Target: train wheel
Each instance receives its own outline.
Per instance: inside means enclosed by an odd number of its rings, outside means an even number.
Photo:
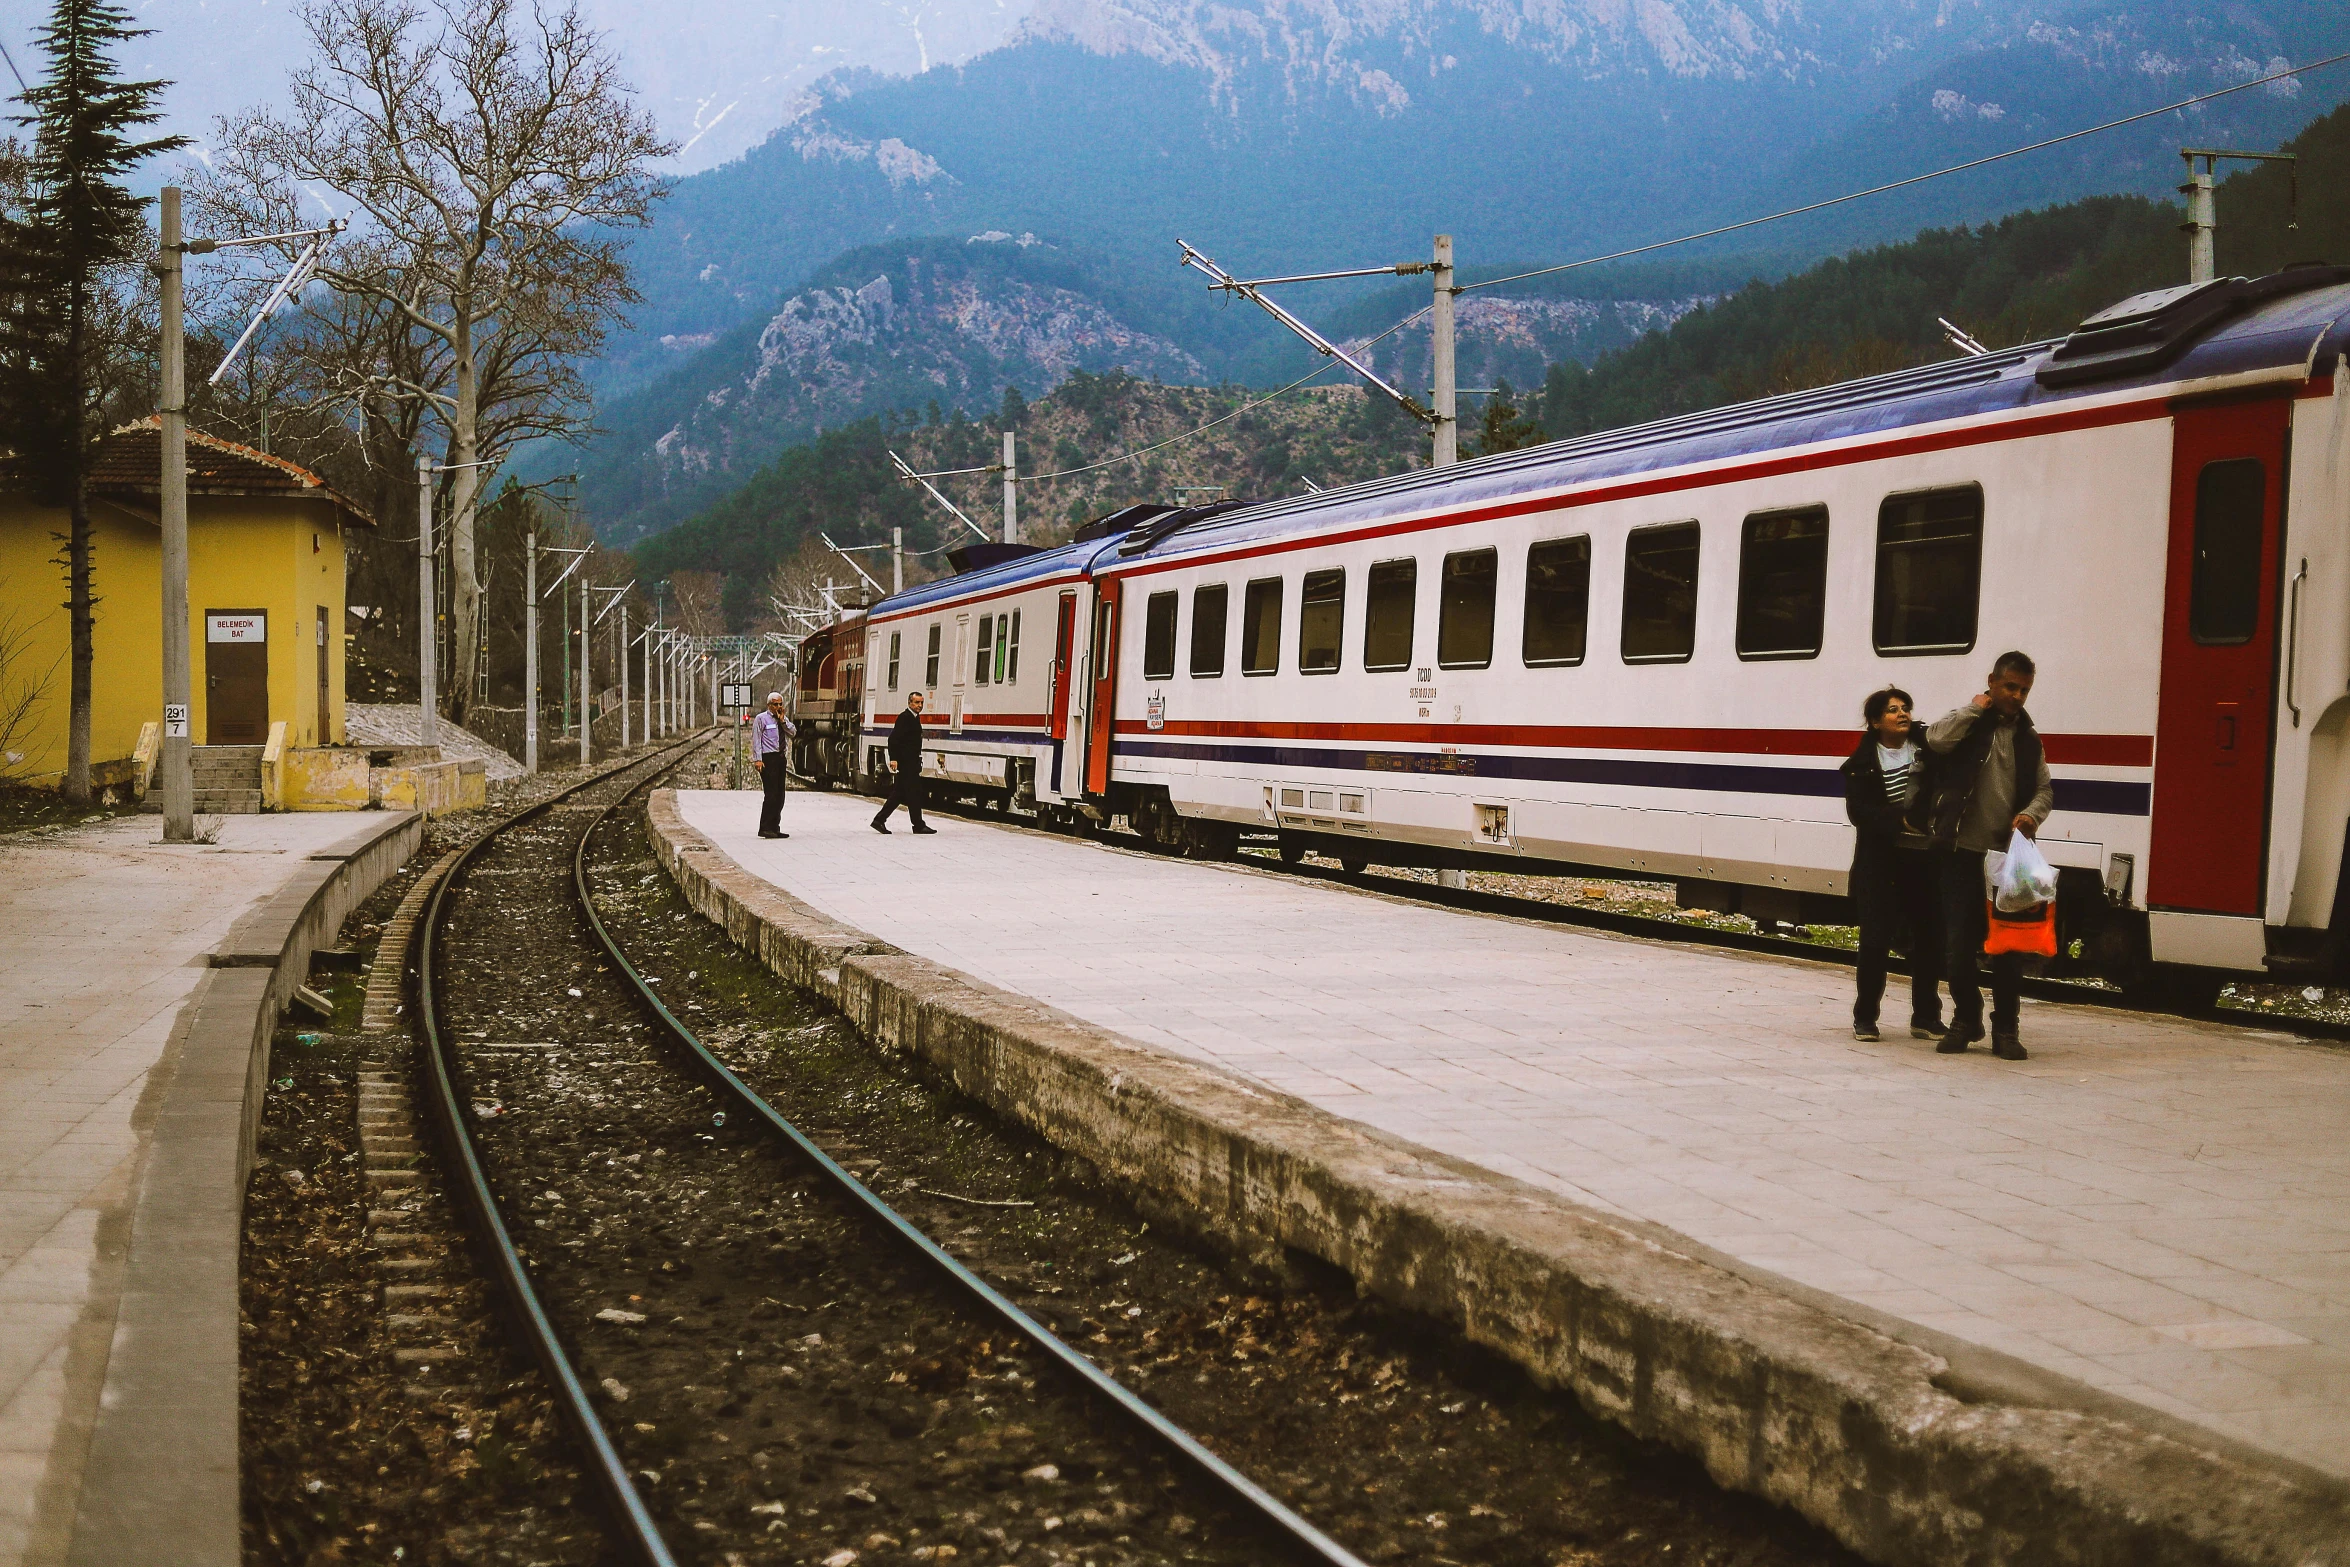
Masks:
[[[1307,851],[1303,842],[1284,833],[1279,840],[1279,857],[1285,865],[1297,865],[1302,861]]]
[[[1346,858],[1342,857],[1339,862],[1342,874],[1350,878],[1361,876],[1367,869],[1368,860],[1357,858]]]

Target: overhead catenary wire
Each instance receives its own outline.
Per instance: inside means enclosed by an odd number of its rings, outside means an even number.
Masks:
[[[1799,216],[1966,171],[2175,112],[2225,96],[2328,67],[2350,59],[2350,50],[2155,108],[1946,167],[1761,216],[1613,252],[1457,286],[1456,294],[1619,260]]]

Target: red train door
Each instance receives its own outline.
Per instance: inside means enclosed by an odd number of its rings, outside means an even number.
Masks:
[[[1093,687],[1088,708],[1086,789],[1089,794],[1104,795],[1109,789],[1114,720],[1117,639],[1119,628],[1119,578],[1097,582],[1091,653]]]
[[[2282,555],[2282,501],[2290,398],[2274,397],[2176,412],[2163,638],[2147,892],[2150,906],[2254,917],[2262,913]]]
[[[1056,794],[1062,793],[1063,746],[1067,738],[1073,676],[1070,666],[1076,610],[1075,592],[1064,592],[1059,596],[1057,622],[1050,668],[1050,736],[1054,743],[1051,787]]]

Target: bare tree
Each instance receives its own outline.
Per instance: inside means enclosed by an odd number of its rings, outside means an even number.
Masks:
[[[723,607],[723,577],[708,571],[679,571],[669,578],[669,623],[690,636],[712,636],[723,634],[726,629]]]
[[[385,429],[428,423],[442,433],[451,610],[450,708],[459,721],[474,690],[481,584],[476,561],[477,507],[487,475],[522,439],[574,431],[586,419],[587,398],[573,368],[635,298],[622,257],[622,229],[643,225],[658,191],[649,164],[672,149],[634,102],[602,40],[569,4],[554,12],[523,0],[311,0],[302,13],[315,58],[293,75],[285,114],[253,109],[221,123],[213,169],[196,182],[208,223],[253,232],[304,228],[323,204],[352,216],[355,227],[326,254],[318,276],[359,305],[367,330],[328,361],[337,394]]]

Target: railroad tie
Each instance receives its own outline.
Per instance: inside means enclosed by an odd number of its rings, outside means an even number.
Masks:
[[[402,1028],[404,977],[410,939],[430,893],[462,851],[451,851],[429,868],[406,893],[382,932],[367,982],[361,1030],[369,1034],[391,1032]]]
[[[461,1353],[450,1341],[452,1292],[439,1278],[446,1253],[421,1210],[424,1193],[419,1150],[405,1069],[389,1052],[360,1066],[358,1118],[362,1155],[372,1199],[368,1219],[369,1244],[378,1255],[387,1325],[394,1340],[394,1362],[412,1377],[406,1389],[413,1396],[430,1396],[437,1390],[438,1370]],[[436,866],[425,885],[441,872]]]

